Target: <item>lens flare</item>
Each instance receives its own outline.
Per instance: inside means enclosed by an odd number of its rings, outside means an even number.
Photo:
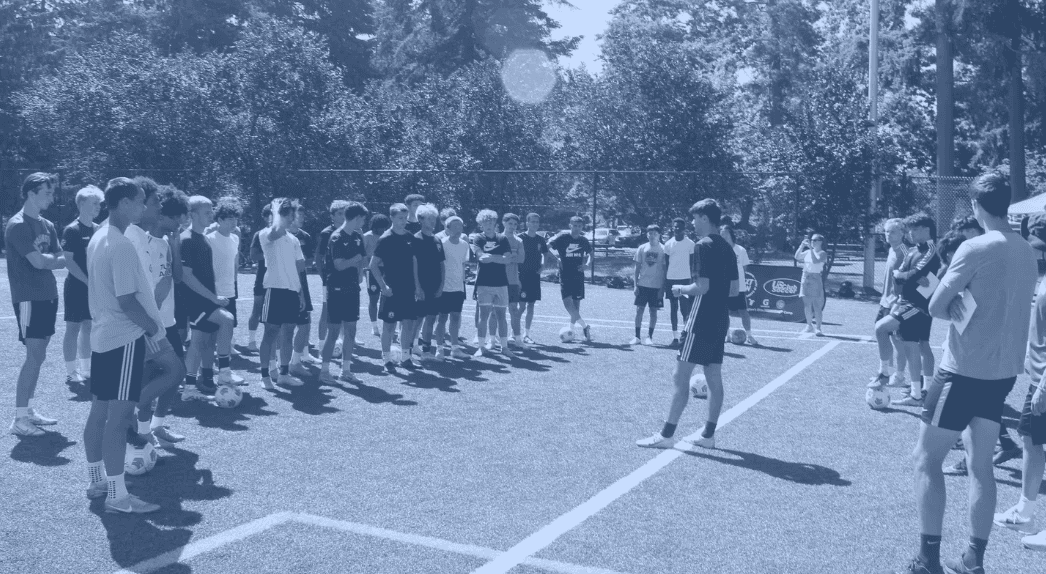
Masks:
[[[512,52],[504,61],[501,73],[503,84],[509,96],[515,100],[527,104],[538,104],[544,101],[552,91],[558,80],[554,64],[542,51],[531,49],[520,49]]]

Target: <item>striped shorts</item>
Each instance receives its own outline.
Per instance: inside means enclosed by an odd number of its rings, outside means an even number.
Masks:
[[[148,347],[153,347],[152,353],[156,352],[156,343],[143,335],[127,345],[102,353],[92,352],[90,379],[91,394],[98,400],[107,401],[117,400],[139,402],[144,376],[144,365]]]

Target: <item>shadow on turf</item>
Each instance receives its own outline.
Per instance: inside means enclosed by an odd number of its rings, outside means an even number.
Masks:
[[[194,532],[189,528],[202,522],[202,514],[182,509],[182,501],[210,501],[229,497],[233,490],[216,485],[211,470],[195,468],[200,456],[190,451],[172,448],[167,450],[173,454],[160,457],[155,469],[147,475],[127,478],[129,490],[145,500],[162,506],[158,512],[146,515],[130,515],[108,514],[104,512],[104,499],[92,501],[90,508],[100,519],[107,532],[111,556],[121,566],[126,568],[164,553],[181,548],[190,542]],[[188,564],[178,563],[164,567],[162,572],[185,573],[193,571]]]
[[[47,431],[44,435],[33,437],[17,437],[18,441],[11,450],[10,457],[15,461],[35,464],[41,466],[52,467],[66,465],[72,461],[61,454],[64,450],[78,443],[71,441],[61,433],[53,431]]]
[[[1022,471],[1019,467],[1015,468],[1007,466],[1004,467],[998,466],[996,468],[1009,474],[1008,479],[996,478],[996,483],[1011,486],[1019,490],[1023,488],[1022,482]],[[1042,481],[1044,482],[1040,485],[1039,494],[1046,495],[1046,481]],[[1017,459],[1019,464],[1020,459]]]
[[[279,413],[266,409],[268,403],[261,397],[255,395],[264,391],[260,389],[252,389],[243,393],[242,401],[236,408],[228,409],[219,407],[213,403],[195,400],[183,401],[174,408],[174,415],[179,417],[196,419],[200,426],[231,431],[244,431],[249,429],[244,423],[254,417],[263,416],[272,416]]]
[[[802,463],[790,462],[763,456],[753,453],[723,449],[704,452],[686,452],[691,456],[708,459],[728,465],[762,472],[772,477],[800,484],[815,486],[851,486],[851,482],[841,478],[838,472],[833,469],[810,463]],[[719,456],[715,453],[725,453],[738,458]]]
[[[360,398],[371,404],[391,404],[397,406],[416,406],[418,403],[416,401],[405,399],[403,395],[390,393],[381,388],[368,385],[364,383],[358,383],[354,384],[350,383],[336,382],[338,383],[322,383],[323,385],[342,390],[346,393]]]

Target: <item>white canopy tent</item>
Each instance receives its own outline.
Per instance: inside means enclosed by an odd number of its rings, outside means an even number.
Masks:
[[[1015,229],[1019,230],[1021,221],[1024,216],[1032,214],[1046,211],[1046,193],[1042,193],[1013,204],[1009,207],[1008,216],[1010,225]]]

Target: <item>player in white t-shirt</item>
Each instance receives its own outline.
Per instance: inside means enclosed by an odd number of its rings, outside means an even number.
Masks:
[[[289,374],[294,332],[301,314],[307,308],[299,273],[305,270],[306,262],[299,240],[289,232],[297,212],[297,202],[286,198],[278,198],[272,202],[273,222],[271,226],[260,231],[259,238],[263,251],[266,268],[263,284],[266,290],[261,319],[265,326],[260,352],[262,381],[267,390],[275,390],[270,374],[277,384],[288,386],[301,386],[302,382]],[[271,372],[272,347],[279,336],[279,373]]]
[[[216,295],[227,301],[225,308],[233,317],[233,329],[238,325],[237,314],[237,271],[239,267],[239,259],[240,237],[235,232],[242,213],[242,204],[234,197],[223,197],[218,199],[215,211],[215,219],[216,227],[204,235],[212,249],[212,266],[214,270]],[[218,356],[219,373],[215,382],[220,385],[232,385],[242,382],[242,378],[234,377],[231,370],[231,355]],[[217,336],[228,337],[228,341],[217,341],[216,347],[232,349],[233,330],[226,332],[219,332]]]
[[[748,291],[747,287],[745,267],[751,263],[745,248],[735,242],[735,232],[732,225],[727,224],[720,227],[720,234],[733,249],[737,262],[740,291],[738,295],[730,298],[728,305],[731,312],[735,312],[740,316],[748,344],[755,346],[759,344],[752,334],[751,319],[747,305],[747,299]]]
[[[437,346],[436,359],[441,361],[446,355],[459,359],[466,359],[470,356],[461,350],[459,335],[463,305],[466,298],[465,285],[465,276],[471,250],[470,245],[463,235],[464,224],[460,217],[453,215],[445,220],[444,238],[442,241],[445,258],[445,270],[443,290],[439,300],[439,314],[436,331]],[[450,350],[446,350],[448,319]]]
[[[676,285],[691,285],[692,279],[691,260],[694,252],[695,244],[686,234],[686,219],[676,217],[673,221],[673,236],[666,241],[663,247],[667,260],[668,267],[665,286],[665,295],[670,304],[669,312],[673,338],[670,346],[674,349],[679,347],[678,316],[680,312],[685,323],[694,301],[691,297],[684,295],[677,297],[673,294],[672,287]]]

